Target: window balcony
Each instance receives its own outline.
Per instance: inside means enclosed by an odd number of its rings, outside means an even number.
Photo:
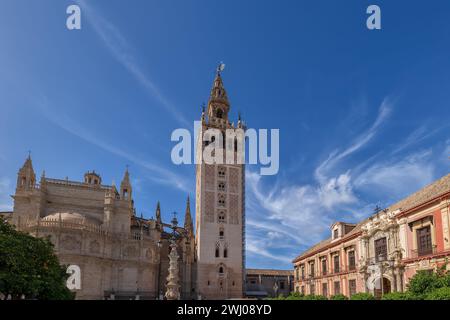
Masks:
[[[436,244],[432,246],[427,248],[422,248],[411,250],[411,258],[415,258],[425,256],[431,255],[436,253],[437,252],[436,248]]]

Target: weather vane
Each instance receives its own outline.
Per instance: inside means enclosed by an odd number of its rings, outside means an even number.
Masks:
[[[220,76],[220,74],[225,68],[225,64],[221,61],[218,66],[217,68],[217,72]]]

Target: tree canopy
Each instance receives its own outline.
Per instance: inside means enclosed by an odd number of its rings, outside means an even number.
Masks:
[[[60,265],[58,259],[53,250],[53,244],[47,239],[37,238],[22,232],[16,231],[12,226],[0,219],[0,292],[5,300],[9,296],[13,299],[30,299],[59,300],[74,299],[74,294],[66,286],[66,281],[69,275],[66,272],[66,267]]]

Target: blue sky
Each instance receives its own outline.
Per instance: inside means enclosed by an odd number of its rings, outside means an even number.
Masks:
[[[172,165],[170,133],[176,128],[190,126],[200,117],[201,104],[207,101],[217,62],[226,62],[223,78],[231,103],[231,117],[235,119],[240,110],[250,128],[280,128],[280,170],[277,176],[260,177],[256,166],[247,167],[247,267],[291,268],[290,259],[312,244],[328,236],[330,226],[335,220],[358,221],[372,212],[375,205],[387,206],[449,172],[450,140],[450,43],[449,2],[436,0],[429,4],[413,1],[371,1],[357,0],[335,1],[159,1],[77,0],[44,1],[4,0],[0,6],[0,210],[10,210],[17,172],[30,149],[38,177],[44,169],[48,177],[81,180],[85,171],[94,169],[102,175],[104,183],[120,183],[126,164],[130,165],[137,211],[147,217],[153,216],[157,200],[161,201],[164,220],[169,221],[172,210],[184,214],[186,197],[195,193],[195,167]],[[79,3],[82,11],[82,31],[68,31],[65,26],[67,5]],[[369,31],[365,26],[367,5],[376,3],[382,8],[382,31]]]

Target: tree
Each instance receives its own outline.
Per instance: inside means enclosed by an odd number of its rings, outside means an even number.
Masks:
[[[417,272],[411,279],[409,283],[407,288],[412,294],[417,295],[422,295],[427,294],[436,289],[450,286],[450,274],[444,270],[446,265],[446,263],[436,271],[438,272],[431,272],[423,270]]]
[[[356,293],[351,296],[350,300],[375,300],[374,296],[368,293]]]
[[[342,294],[338,294],[331,296],[330,300],[348,300],[348,297]]]
[[[47,239],[33,237],[25,233],[16,231],[12,226],[0,219],[0,292],[6,300],[10,295],[12,299],[34,299],[59,300],[74,299],[74,294],[66,286],[66,281],[69,275],[66,272],[66,267],[60,265],[57,257],[54,253],[52,243]]]

